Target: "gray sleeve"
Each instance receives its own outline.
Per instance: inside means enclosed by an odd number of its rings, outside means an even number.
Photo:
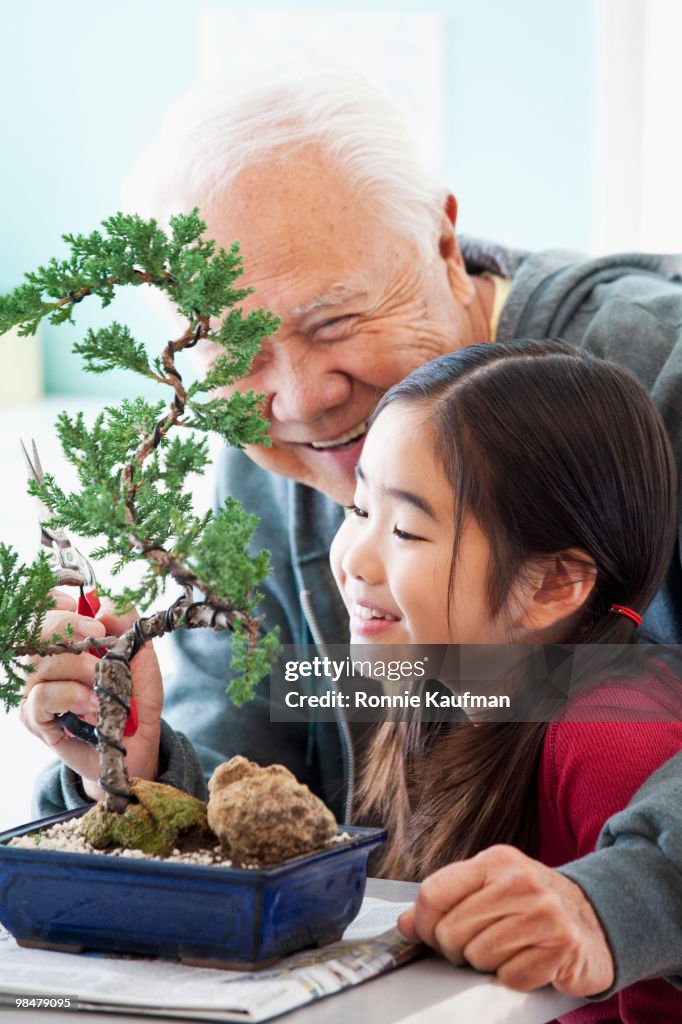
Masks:
[[[159,782],[171,785],[203,800],[207,799],[208,794],[202,766],[192,745],[182,733],[177,733],[162,719],[161,725]],[[35,818],[43,818],[92,803],[83,791],[81,777],[61,761],[55,761],[48,765],[39,776],[35,790],[32,810]]]
[[[579,885],[594,907],[610,943],[616,969],[614,986],[599,995],[600,999],[646,978],[663,977],[682,989],[682,751],[653,775],[640,789],[626,808],[607,821],[600,835],[596,852],[564,866],[559,870]]]
[[[215,633],[205,630],[178,630],[171,637],[173,670],[164,681],[164,717],[174,729],[187,736],[196,750],[207,779],[217,765],[238,753],[262,764],[278,761],[285,764],[299,779],[315,788],[318,779],[312,777],[308,754],[308,723],[271,723],[269,681],[264,679],[257,689],[254,699],[239,709],[225,694],[230,680],[231,644],[228,632]],[[227,449],[222,456],[218,471],[216,506],[222,506],[228,494],[240,500],[246,510],[260,516],[252,548],[269,550],[272,572],[259,588],[262,598],[258,610],[267,629],[278,627],[282,644],[290,644],[301,639],[302,617],[298,586],[291,560],[288,481],[260,469],[242,452]]]
[[[181,736],[185,742],[190,742],[206,781],[218,765],[238,753],[263,765],[276,762],[285,764],[300,780],[315,789],[319,786],[315,765],[309,758],[309,724],[305,721],[271,721],[270,687],[268,678],[262,681],[251,701],[242,707],[234,705],[225,693],[229,681],[230,647],[229,635],[202,630],[183,630],[174,635],[174,663],[172,675],[164,684],[164,718],[172,725],[175,736]],[[176,760],[179,782],[170,776],[161,780],[198,795],[192,775]]]

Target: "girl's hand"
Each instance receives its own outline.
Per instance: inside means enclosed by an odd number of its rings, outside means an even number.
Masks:
[[[66,654],[27,658],[37,671],[27,675],[19,715],[24,725],[70,767],[82,777],[85,792],[93,800],[99,800],[104,794],[97,782],[99,774],[99,756],[97,750],[79,740],[65,736],[55,721],[55,715],[70,710],[94,724],[97,719],[98,699],[93,690],[95,670],[98,660],[88,653]],[[126,763],[130,775],[154,780],[158,774],[160,719],[163,696],[161,677],[152,644],[148,644],[137,653],[131,664],[133,687],[138,713],[138,729],[134,736],[126,737],[123,741],[128,753]],[[132,613],[117,618],[110,603],[104,600],[96,619],[76,614],[76,601],[56,590],[56,607],[46,615],[42,636],[47,640],[55,633],[63,633],[68,622],[73,628],[75,642],[90,636],[120,635],[130,627],[136,616]]]
[[[397,926],[406,937],[418,938],[456,964],[467,963],[481,971],[495,972],[500,980],[513,989],[525,991],[550,983],[560,992],[576,996],[596,995],[610,987],[614,978],[613,958],[603,931],[591,904],[576,884],[558,872],[530,858],[512,846],[494,846],[465,861],[450,864],[428,877],[420,887],[415,906],[401,916]]]

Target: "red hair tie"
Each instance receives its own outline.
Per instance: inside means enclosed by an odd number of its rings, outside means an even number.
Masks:
[[[638,628],[642,623],[642,617],[636,612],[628,607],[616,604],[612,604],[609,609],[609,613],[615,613],[626,617],[632,620]]]

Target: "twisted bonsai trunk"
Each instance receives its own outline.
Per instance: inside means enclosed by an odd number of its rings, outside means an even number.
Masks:
[[[97,645],[108,647],[107,653],[96,666],[95,691],[99,698],[98,731],[100,762],[100,784],[105,791],[104,806],[107,811],[118,813],[123,811],[133,798],[125,760],[126,751],[123,742],[123,732],[127,721],[132,693],[132,678],[130,662],[141,646],[181,625],[185,628],[211,628],[216,631],[232,630],[236,621],[241,621],[254,640],[258,633],[259,621],[247,617],[213,595],[211,601],[188,603],[184,595],[169,608],[137,620],[133,626],[118,638],[97,639]],[[78,653],[92,645],[93,640],[85,640],[76,645],[54,645],[54,650],[47,649],[45,653],[68,650]]]

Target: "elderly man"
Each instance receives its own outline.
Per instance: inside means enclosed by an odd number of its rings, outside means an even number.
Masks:
[[[262,518],[255,541],[273,552],[273,573],[263,590],[266,622],[280,627],[283,643],[340,643],[347,639],[347,618],[328,566],[329,545],[354,490],[354,467],[362,447],[368,417],[381,393],[423,362],[454,348],[520,336],[559,337],[629,366],[651,388],[681,455],[682,303],[681,264],[655,257],[633,256],[586,262],[564,253],[522,254],[479,243],[457,241],[455,198],[420,166],[396,112],[380,95],[355,78],[304,77],[233,100],[216,90],[183,104],[134,177],[132,206],[160,217],[198,204],[211,236],[226,247],[239,238],[247,283],[255,289],[244,307],[268,306],[282,318],[278,334],[265,342],[242,386],[264,393],[273,447],[227,453],[219,479],[217,503],[231,493]],[[403,924],[459,960],[481,928],[516,913],[515,939],[510,945],[492,940],[478,965],[498,972],[509,983],[525,989],[549,981],[565,991],[585,995],[609,992],[648,975],[682,972],[682,901],[677,873],[682,866],[679,758],[650,781],[642,795],[609,826],[598,852],[556,873],[505,847],[445,870],[460,872],[462,898],[479,891],[487,908],[483,918],[470,919],[462,909],[455,935],[439,902],[438,875],[424,885],[416,910]],[[238,711],[224,697],[230,640],[224,635],[186,631],[177,637],[178,668],[166,688],[166,721],[159,726],[160,682],[151,651],[140,652],[133,673],[143,740],[129,741],[130,772],[169,782],[203,796],[205,775],[234,752],[263,762],[283,761],[347,820],[357,778],[354,739],[340,709],[337,723],[281,724],[270,722],[266,684],[252,703]],[[94,776],[76,742],[62,737],[53,715],[68,708],[84,713],[93,681],[89,657],[47,659],[29,681],[23,714],[28,727],[57,750],[65,763],[48,771],[39,794],[39,812],[50,813],[99,795]],[[680,564],[676,556],[669,583],[647,620],[648,634],[669,642],[680,639]],[[52,627],[79,623],[64,601]],[[520,914],[512,896],[520,876],[528,897]],[[647,952],[638,949],[641,932],[647,933]],[[121,630],[121,623],[108,619],[108,631]],[[142,194],[153,183],[151,206]]]

